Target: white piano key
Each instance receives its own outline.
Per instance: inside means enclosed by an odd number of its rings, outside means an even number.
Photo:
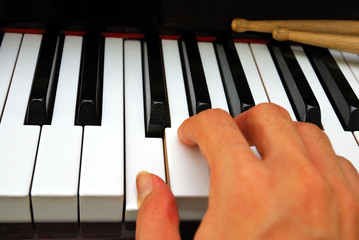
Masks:
[[[254,100],[256,105],[262,103],[266,103],[269,101],[259,74],[248,43],[235,43],[235,46],[243,68]]]
[[[219,108],[229,112],[228,106],[221,77],[219,70],[215,52],[214,50],[213,43],[209,42],[198,42],[198,46],[203,67],[205,76],[210,97],[212,106],[212,108]]]
[[[126,166],[126,192],[125,221],[135,221],[138,208],[137,203],[136,174],[142,170],[153,173],[165,180],[165,172],[163,146],[163,140],[160,138],[146,138],[145,135],[143,89],[141,51],[141,43],[137,40],[125,40],[124,45],[124,66],[125,88],[125,124],[126,128],[125,139],[125,156]]]
[[[359,83],[359,56],[357,54],[345,52],[341,52],[345,60],[349,66],[351,70],[355,76],[358,83]]]
[[[66,36],[65,38],[57,91],[54,110],[53,120],[51,125],[43,126],[40,138],[39,146],[31,193],[33,210],[33,215],[35,223],[44,222],[78,222],[77,208],[78,202],[77,198],[80,161],[82,140],[82,127],[74,125],[76,98],[81,55],[82,37],[76,36]]]
[[[8,95],[6,104],[1,121],[1,124],[6,125],[10,124],[15,125],[23,125],[24,120],[29,96],[33,77],[38,55],[42,37],[42,35],[38,34],[25,34],[22,43],[21,48],[17,62],[17,65],[21,65],[21,71],[15,71],[13,78],[17,81],[12,81],[11,86],[12,92]]]
[[[32,82],[32,78],[35,68],[41,40],[41,35],[25,34],[22,43],[8,96],[7,101],[0,126],[0,222],[31,222],[31,215],[29,193],[40,129],[40,126],[24,126],[23,121]]]
[[[189,116],[186,98],[180,58],[177,41],[171,40],[163,40],[162,42],[166,81],[171,119],[171,128],[166,128],[165,132],[167,171],[167,178],[171,189],[176,199],[181,220],[200,220],[203,216],[207,208],[207,203],[209,187],[209,171],[206,161],[197,147],[190,147],[186,146],[180,142],[177,136],[177,130],[180,124]]]
[[[169,182],[171,190],[175,197],[178,205],[179,215],[181,220],[201,220],[207,209],[207,205],[209,190],[209,169],[206,161],[198,147],[192,147],[186,146],[180,142],[177,136],[177,128],[166,128],[165,133],[167,164],[169,175]]]
[[[358,85],[359,85],[359,57],[357,54],[345,52],[341,52],[346,62],[354,75]],[[359,131],[354,131],[354,133],[353,133],[356,138],[358,145],[359,143]],[[359,95],[356,92],[357,96]],[[357,88],[358,86],[356,86],[356,87]],[[353,85],[355,85],[354,83]]]
[[[31,194],[32,198],[33,214],[35,222],[77,222],[77,192],[82,140],[82,128],[78,127],[62,125],[63,126],[43,126],[41,134],[33,183]]]
[[[359,145],[359,131],[357,131],[353,132],[354,135],[358,145]]]
[[[359,79],[355,74],[359,74],[359,70],[358,68],[359,63],[359,59],[358,55],[354,54],[357,58],[356,60],[350,53],[346,53],[335,50],[330,49],[330,52],[336,61],[339,67],[346,79],[350,85],[356,96],[359,100],[359,83],[358,79]],[[359,131],[354,131],[353,133],[357,140],[358,142],[359,138]],[[344,59],[344,56],[347,56],[348,60]]]
[[[167,91],[168,97],[170,114],[171,118],[171,128],[177,128],[181,125],[183,121],[189,117],[189,113],[186,96],[186,92],[184,84],[183,74],[181,64],[179,49],[177,41],[171,40],[162,40],[162,44],[164,64],[165,70]]]
[[[1,115],[5,102],[12,76],[15,66],[23,34],[9,33],[5,33],[3,39],[0,50],[0,121],[1,119]]]
[[[104,72],[103,95],[102,121],[101,126],[85,126],[84,134],[80,181],[79,191],[80,199],[80,218],[81,222],[105,222],[122,221],[122,216],[124,192],[124,147],[123,84],[123,39],[109,38],[105,38]]]
[[[359,99],[359,84],[353,73],[348,65],[345,60],[343,56],[340,51],[331,49],[329,50],[339,67],[341,71],[345,77],[355,94],[358,99]]]
[[[359,171],[359,149],[358,144],[355,139],[353,135],[353,133],[344,131],[340,132],[335,132],[330,129],[325,131],[325,132],[328,136],[332,144],[333,149],[335,150],[336,154],[344,157],[349,160],[358,171]]]
[[[248,43],[235,43],[236,50],[240,59],[244,72],[246,76],[255,104],[257,105],[261,103],[268,103],[269,101],[264,87],[260,76],[254,59],[249,45]],[[254,145],[251,148],[253,152],[257,157],[261,159],[261,157],[258,151]]]
[[[278,104],[284,108],[288,111],[292,119],[296,121],[296,118],[287,95],[277,71],[274,63],[271,57],[271,55],[266,45],[267,44],[255,44],[251,43],[250,46],[259,72],[270,101],[272,103]]]
[[[319,104],[321,110],[322,120],[323,127],[331,142],[336,153],[346,158],[352,162],[355,167],[359,170],[359,162],[358,158],[359,154],[359,148],[351,132],[345,132],[332,107],[310,63],[310,62],[305,54],[303,49],[299,46],[292,46],[292,48],[297,60],[303,71],[313,92],[315,95]]]
[[[38,126],[22,126],[0,125],[0,222],[31,222],[31,215],[29,193],[38,142],[40,127]]]
[[[79,68],[81,55],[82,41],[82,37],[76,36],[66,36],[64,41],[63,54],[61,63],[58,83],[57,90],[54,107],[53,116],[52,120],[51,125],[59,125],[63,124],[70,125],[74,125],[74,114],[76,110],[76,103],[77,99]]]

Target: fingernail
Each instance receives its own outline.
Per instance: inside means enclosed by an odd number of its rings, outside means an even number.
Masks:
[[[142,171],[138,173],[136,177],[136,183],[138,195],[138,207],[140,207],[145,198],[152,192],[153,188],[153,186],[151,174],[145,171]]]

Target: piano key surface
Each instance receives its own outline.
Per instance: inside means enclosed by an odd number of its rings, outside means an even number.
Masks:
[[[358,129],[359,107],[359,101],[350,85],[343,74],[336,61],[331,54],[328,49],[318,48],[309,46],[305,46],[305,50],[324,88],[340,120],[343,125],[345,130],[353,131]]]
[[[254,100],[248,84],[248,80],[244,72],[241,61],[236,51],[235,46],[230,34],[225,34],[227,35],[220,36],[216,43],[216,51],[218,58],[224,86],[226,91],[229,106],[231,114],[234,117],[254,106]]]
[[[34,73],[42,36],[33,34],[24,34],[16,66],[12,78],[11,86],[8,94],[0,125],[0,202],[0,214],[1,222],[5,221],[10,222],[31,222],[30,197],[28,194],[30,189],[37,148],[38,139],[40,130],[40,126],[24,126],[23,122],[26,110],[26,106],[32,82],[32,77]]]
[[[304,52],[303,48],[299,46],[293,46],[292,48],[299,63],[303,71],[306,76],[311,87],[317,98],[321,108],[322,118],[322,122],[325,133],[327,134],[332,144],[334,149],[337,154],[343,156],[353,163],[357,170],[359,166],[358,156],[359,152],[358,144],[355,139],[352,133],[344,131],[343,127],[340,122],[335,113],[334,109],[331,104],[324,90],[321,85],[319,80],[315,73],[313,68]]]
[[[344,52],[341,52],[345,60],[353,74],[358,83],[359,83],[359,56],[356,54]],[[356,138],[357,142],[359,142],[359,131],[354,131],[354,134]],[[358,95],[356,91],[357,97]]]
[[[270,102],[277,104],[281,106],[288,111],[293,121],[297,119],[293,111],[287,95],[281,81],[267,46],[264,44],[260,44],[254,43],[256,44],[250,44],[251,49],[259,72],[265,89],[266,89],[267,95]]]
[[[5,103],[11,80],[13,71],[15,67],[16,61],[20,47],[22,39],[22,34],[6,33],[3,39],[0,50],[0,75],[1,73],[0,80],[1,78],[0,85],[0,111],[1,109],[0,122]]]
[[[123,39],[110,38],[106,38],[105,43],[103,95],[103,102],[101,126],[85,126],[84,131],[79,191],[80,203],[79,201],[80,215],[80,222],[122,221],[122,215],[124,196],[124,129],[123,68]]]
[[[249,86],[254,98],[255,104],[265,103],[269,103],[268,97],[266,93],[259,73],[254,59],[252,53],[251,49],[248,43],[235,43],[235,48],[236,46],[237,53],[242,63],[244,71],[247,77]]]
[[[290,101],[294,111],[298,120],[304,122],[310,122],[315,124],[321,128],[321,115],[319,105],[312,91],[309,86],[308,82],[300,68],[294,55],[289,45],[284,44],[270,43],[269,48],[281,78],[282,82]]]
[[[169,103],[171,118],[171,128],[166,128],[165,135],[165,146],[167,173],[167,180],[174,195],[177,201],[180,218],[186,220],[194,220],[202,218],[207,207],[207,198],[209,190],[209,170],[206,162],[198,149],[182,145],[177,137],[177,130],[180,125],[189,115],[189,111],[186,105],[186,95],[181,66],[180,54],[178,50],[178,45],[177,41],[169,40],[163,40],[164,61],[166,72],[166,79],[168,79],[168,92],[177,94],[169,94]],[[183,111],[176,111],[180,109]]]
[[[181,59],[181,42],[177,40],[161,40],[165,84],[169,107],[171,126],[166,128],[164,138],[148,138],[145,134],[145,109],[143,75],[143,50],[141,40],[134,40],[105,37],[104,69],[101,126],[75,126],[76,102],[78,95],[78,88],[83,36],[66,36],[62,59],[53,115],[51,124],[40,127],[24,125],[27,101],[30,93],[32,77],[41,41],[41,35],[25,34],[20,51],[0,125],[0,212],[0,224],[12,222],[32,222],[31,216],[39,228],[43,222],[100,223],[134,222],[138,209],[135,182],[136,175],[139,171],[144,170],[157,174],[168,183],[177,200],[181,220],[200,220],[205,212],[207,205],[209,186],[209,170],[206,162],[198,148],[184,146],[177,138],[177,128],[189,116],[189,112]],[[235,48],[242,65],[244,74],[255,103],[274,102],[286,108],[290,113],[293,120],[297,120],[287,96],[268,48],[265,44],[243,43],[234,43]],[[296,59],[320,105],[324,130],[330,139],[336,152],[348,158],[359,169],[357,157],[359,149],[355,137],[358,133],[344,130],[331,104],[306,55],[300,46],[292,46]],[[195,42],[198,47],[199,66],[203,70],[205,83],[208,88],[208,95],[212,108],[221,108],[229,112],[228,105],[215,43],[209,42]],[[354,71],[355,62],[341,59],[340,68],[354,90],[359,84]],[[31,47],[33,63],[30,69],[24,48],[35,43],[30,39],[35,39],[36,47]],[[2,46],[9,46],[6,40],[10,36],[21,40],[21,34],[15,35],[6,33]],[[9,176],[18,164],[22,166],[19,170],[27,172]],[[12,159],[22,159],[25,155],[28,160],[27,165]],[[10,201],[7,195],[18,194],[17,201]],[[22,190],[15,190],[16,182],[22,182]],[[14,57],[19,48],[14,45],[11,51]],[[21,144],[28,148],[21,151],[16,151]],[[33,217],[29,208],[30,199],[32,199]],[[34,171],[31,193],[29,196],[32,172]],[[12,93],[18,86],[22,86],[20,92]],[[24,80],[22,76],[26,76],[26,84],[19,82]],[[8,185],[9,179],[13,179],[14,184]],[[3,88],[8,88],[10,79]],[[14,105],[15,110],[6,110]],[[346,53],[339,53],[346,59]],[[37,153],[35,171],[33,168]],[[3,52],[0,48],[0,61]],[[8,72],[7,79],[11,78]],[[21,178],[16,177],[23,174]]]
[[[208,89],[210,98],[212,104],[212,108],[220,108],[228,112],[229,110],[220,74],[213,44],[209,42],[199,42],[198,45],[201,59]]]
[[[52,29],[45,32],[41,44],[39,55],[29,98],[25,120],[25,124],[41,125],[50,123],[53,111],[56,90],[63,48],[64,36],[59,34],[59,31]]]
[[[188,32],[183,35],[180,46],[181,48],[181,53],[182,65],[183,69],[188,103],[190,112],[190,116],[195,115],[204,110],[211,108],[211,103],[203,69],[202,62],[200,56],[197,42],[194,33]]]
[[[144,78],[144,97],[145,105],[146,137],[163,137],[165,128],[170,126],[170,118],[168,106],[167,97],[165,86],[164,69],[162,59],[161,43],[158,34],[155,30],[151,30],[146,33],[146,40],[143,46],[143,56]]]
[[[137,173],[143,170],[153,173],[165,180],[165,172],[163,148],[163,142],[162,138],[145,138],[145,125],[143,93],[142,68],[141,51],[141,42],[138,40],[125,40],[124,47],[124,63],[125,99],[125,167],[126,181],[125,185],[126,191],[125,201],[126,201],[124,217],[126,221],[135,221],[137,214],[138,207],[137,202],[136,177]]]
[[[59,76],[58,91],[55,101],[53,121],[51,125],[46,125],[42,127],[32,185],[31,193],[33,212],[33,217],[35,222],[78,222],[77,205],[78,179],[79,173],[83,130],[81,126],[74,126],[78,80],[79,75],[82,41],[82,37],[67,36],[65,39],[63,54]],[[74,111],[61,111],[65,107]]]
[[[76,125],[100,125],[101,121],[102,92],[103,70],[104,38],[100,36],[100,32],[95,30],[89,30],[84,37],[82,48],[82,53],[80,69],[79,84],[76,109]]]

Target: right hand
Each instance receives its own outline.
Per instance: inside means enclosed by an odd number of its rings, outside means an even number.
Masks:
[[[208,209],[195,236],[196,239],[296,239],[300,240],[319,239],[336,239],[355,240],[359,239],[359,174],[349,161],[335,154],[327,137],[319,128],[312,124],[293,122],[287,112],[282,108],[273,104],[260,104],[233,119],[228,113],[221,110],[207,110],[185,121],[179,129],[178,134],[181,141],[188,145],[198,145],[206,159],[210,169],[210,187]],[[178,238],[178,217],[173,196],[166,187],[160,189],[167,194],[159,194],[154,186],[153,191],[144,198],[137,219],[138,223],[145,223],[147,217],[156,215],[167,223],[138,224],[158,230],[171,229],[167,234],[161,234],[164,240]],[[157,196],[163,196],[164,207],[151,207]],[[257,158],[250,149],[250,145],[255,145],[262,158]],[[151,229],[141,228],[136,230],[146,239],[146,231],[151,232]],[[154,185],[163,186],[156,181]]]

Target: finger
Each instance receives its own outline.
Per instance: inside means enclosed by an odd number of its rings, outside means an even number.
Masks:
[[[189,145],[198,145],[209,166],[210,172],[210,183],[208,207],[206,214],[202,222],[205,225],[218,219],[224,219],[229,209],[236,209],[237,199],[247,199],[244,197],[256,187],[255,179],[262,179],[263,169],[262,163],[252,152],[247,141],[236,124],[231,116],[225,111],[218,109],[209,109],[198,114],[184,121],[178,130],[178,136],[182,143]],[[219,229],[215,229],[215,232],[220,232]],[[217,238],[214,234],[211,238]],[[237,222],[229,223],[231,225]]]
[[[136,239],[156,239],[163,240],[172,239],[180,239],[179,228],[179,217],[175,198],[166,184],[162,179],[155,175],[145,172],[141,172],[137,175],[136,182],[140,207],[138,211],[136,222]]]
[[[296,122],[298,123],[295,123],[299,133],[306,148],[311,160],[320,173],[321,173],[332,186],[337,187],[349,184],[346,178],[343,170],[333,149],[329,139],[325,133],[314,124]]]
[[[225,166],[228,167],[238,163],[244,162],[248,164],[254,159],[258,160],[250,149],[247,141],[240,131],[238,127],[233,120],[233,118],[225,111],[218,109],[209,109],[198,114],[184,121],[178,130],[178,136],[181,141],[182,142],[188,145],[198,145],[202,153],[206,159],[211,170],[211,174]],[[226,174],[226,170],[224,168],[222,174]],[[224,163],[225,160],[228,164]],[[214,166],[218,163],[218,166]]]
[[[304,145],[296,128],[287,111],[281,107],[274,104],[260,104],[243,113],[235,118],[235,121],[246,138],[248,142],[255,145],[259,153],[264,161],[268,161],[275,162],[277,167],[286,166],[289,164],[293,166],[299,166],[298,163],[303,163],[308,164],[307,153]]]
[[[359,200],[359,175],[358,171],[353,165],[350,161],[344,158],[339,156],[338,159],[338,161],[346,177],[347,178],[353,192]]]

